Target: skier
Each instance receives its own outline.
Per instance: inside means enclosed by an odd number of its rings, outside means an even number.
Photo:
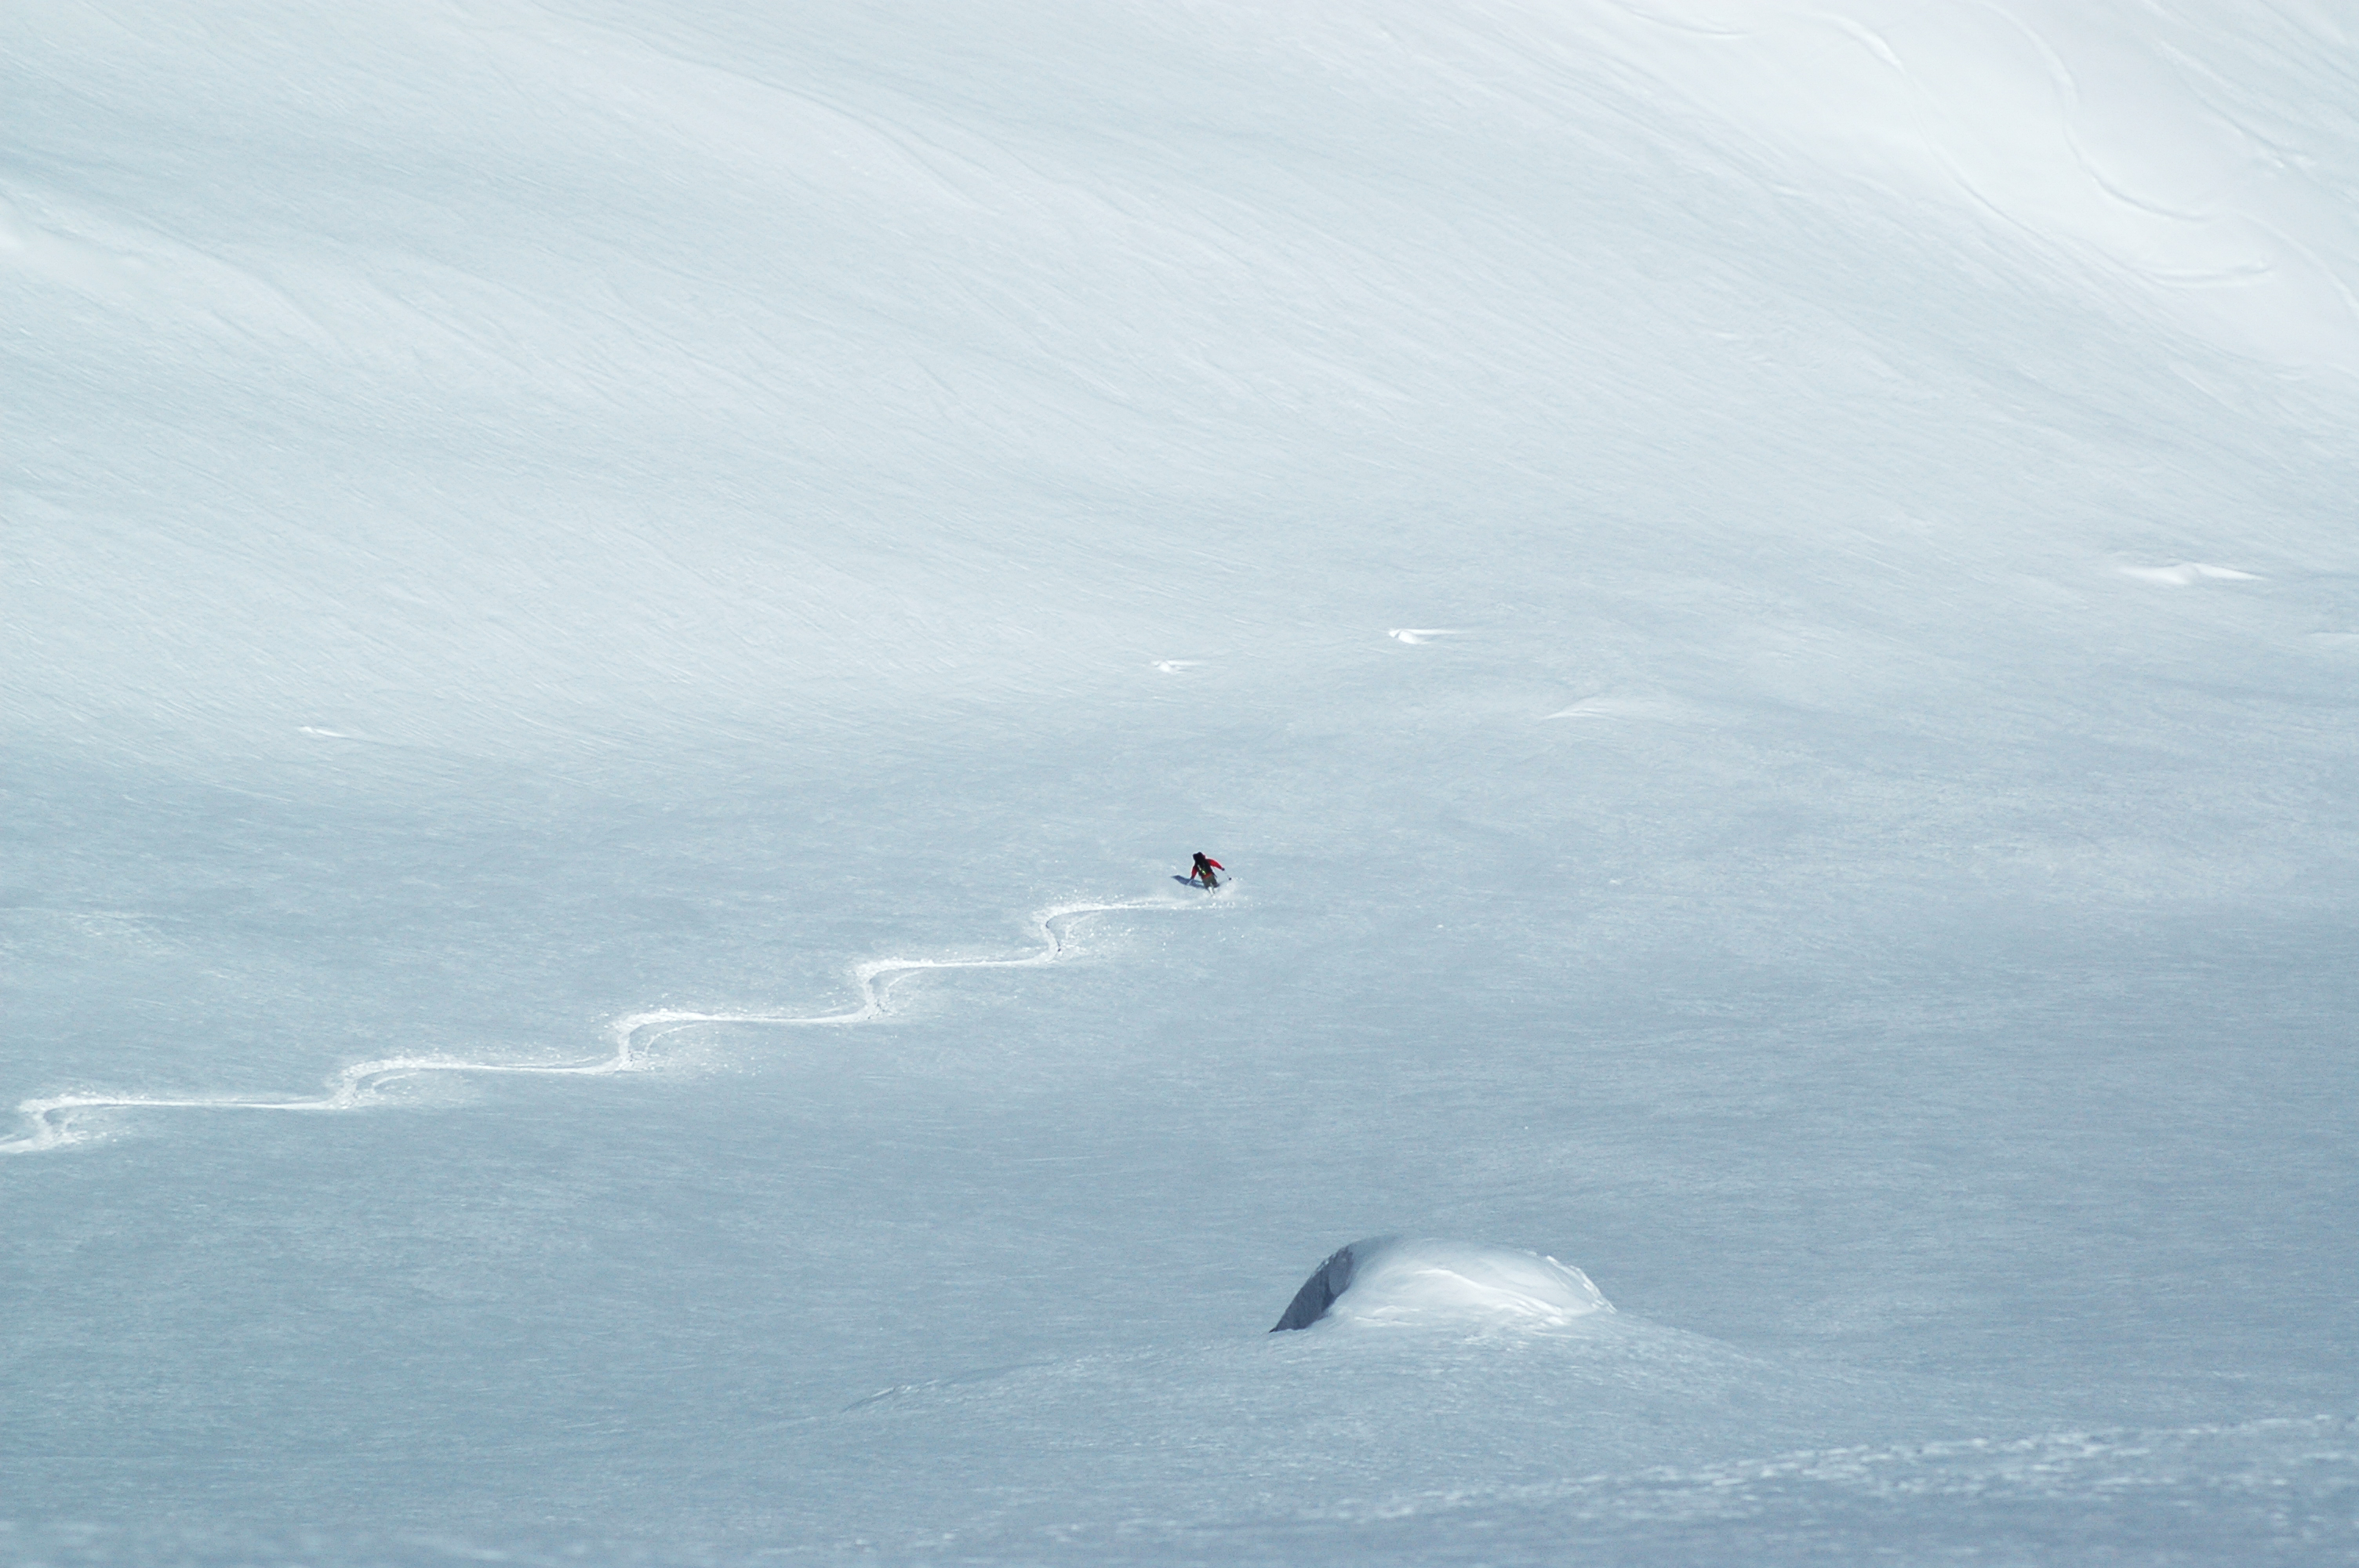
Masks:
[[[1216,860],[1212,860],[1201,850],[1193,855],[1193,863],[1189,880],[1201,881],[1201,885],[1208,890],[1219,887],[1216,871],[1226,869]]]

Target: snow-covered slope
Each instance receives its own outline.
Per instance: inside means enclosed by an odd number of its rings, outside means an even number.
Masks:
[[[1738,1561],[2353,1557],[2354,816],[2359,787],[2359,53],[2332,5],[1596,3],[943,6],[96,5],[14,12],[0,44],[9,945],[1,1279],[0,1548],[24,1558],[409,1560],[455,1549],[689,1560],[863,1552],[992,1561]],[[1402,1307],[1267,1336],[1306,1270],[1356,1236],[1564,1260],[1618,1310],[1529,1322]],[[1240,874],[1212,896],[1169,880],[1201,847]]]

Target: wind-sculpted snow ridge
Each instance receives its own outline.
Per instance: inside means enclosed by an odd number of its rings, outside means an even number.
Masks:
[[[1353,1242],[1327,1258],[1304,1284],[1270,1333],[1307,1328],[1325,1319],[1384,1326],[1470,1326],[1494,1328],[1555,1328],[1584,1316],[1615,1310],[1582,1271],[1543,1255],[1515,1248],[1445,1240],[1381,1237]]]
[[[328,1094],[310,1098],[215,1097],[173,1098],[100,1093],[71,1093],[24,1100],[17,1106],[28,1130],[0,1143],[0,1154],[26,1154],[53,1151],[90,1141],[92,1135],[74,1130],[75,1113],[114,1109],[233,1110],[338,1112],[361,1109],[382,1099],[382,1087],[397,1079],[434,1073],[602,1076],[652,1069],[647,1043],[669,1031],[701,1023],[756,1024],[787,1027],[851,1025],[875,1022],[888,1015],[888,992],[899,978],[924,970],[1027,968],[1053,964],[1073,950],[1069,925],[1089,914],[1121,910],[1178,910],[1202,906],[1191,901],[1158,899],[1057,905],[1033,914],[1030,924],[1042,944],[1039,951],[1016,957],[984,958],[880,958],[861,963],[853,971],[860,1004],[846,1011],[814,1015],[659,1010],[625,1014],[608,1025],[611,1052],[585,1061],[546,1063],[477,1061],[449,1055],[403,1055],[354,1063],[339,1071]]]

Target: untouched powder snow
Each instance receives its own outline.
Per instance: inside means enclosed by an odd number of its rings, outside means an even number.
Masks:
[[[1616,52],[1696,113],[1722,120],[1799,180],[1838,170],[1905,202],[1967,206],[2000,232],[2079,272],[2087,285],[2245,354],[2284,365],[2359,368],[2359,300],[2350,265],[2359,243],[2348,140],[2353,67],[2351,17],[2320,4],[2138,8],[2046,0],[1943,6],[1872,0],[1831,6],[1771,0],[1615,0],[1581,12]]]
[[[724,0],[491,0],[440,8],[92,0],[0,23],[0,653],[8,675],[0,1116],[0,1562],[1708,1563],[2359,1562],[2359,78],[2351,18],[2312,0],[1921,6],[1897,0],[766,6]],[[1351,1263],[1303,1334],[1268,1331],[1308,1264],[1352,1236]],[[1175,882],[1200,849],[1239,873],[1212,894]]]

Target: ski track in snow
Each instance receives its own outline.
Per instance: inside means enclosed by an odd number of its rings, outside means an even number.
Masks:
[[[2185,562],[2159,567],[2125,566],[2120,568],[2124,574],[2142,581],[2180,586],[2190,586],[2205,580],[2252,581],[2263,580],[2256,574],[2207,563]]]
[[[1040,951],[1017,957],[965,959],[887,957],[860,963],[853,971],[860,1005],[847,1011],[812,1015],[658,1010],[624,1014],[608,1026],[612,1053],[586,1061],[551,1063],[475,1061],[443,1055],[393,1056],[351,1064],[335,1075],[330,1093],[311,1098],[172,1098],[93,1093],[72,1093],[23,1100],[17,1108],[29,1130],[0,1143],[0,1154],[28,1154],[53,1151],[92,1141],[96,1134],[74,1130],[76,1112],[134,1109],[341,1112],[362,1109],[380,1101],[383,1086],[398,1079],[432,1073],[603,1076],[654,1069],[646,1051],[651,1040],[672,1030],[705,1023],[760,1024],[785,1027],[855,1025],[887,1017],[889,989],[906,975],[929,970],[1031,968],[1054,964],[1075,948],[1065,928],[1090,914],[1120,910],[1184,910],[1192,906],[1186,901],[1163,899],[1057,905],[1033,914],[1030,922],[1042,945]]]

